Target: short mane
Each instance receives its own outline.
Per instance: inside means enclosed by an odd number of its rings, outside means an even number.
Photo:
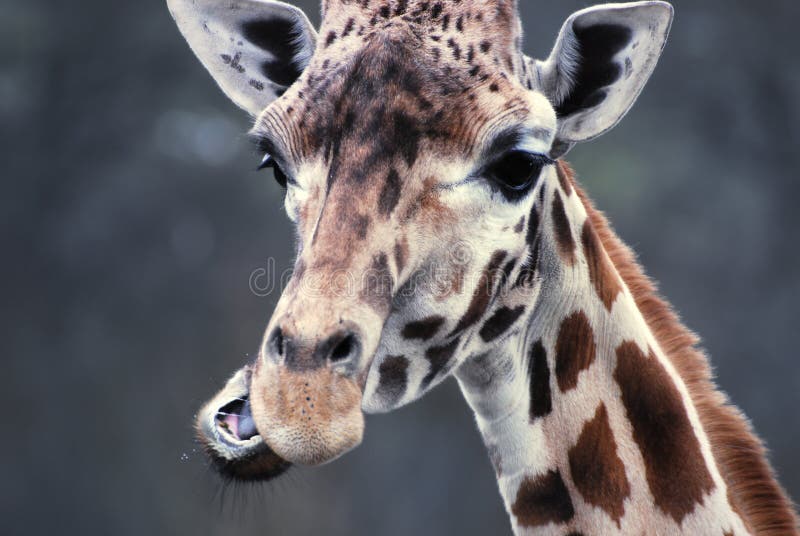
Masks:
[[[579,185],[569,164],[559,161],[561,172],[572,182],[587,212],[590,221],[600,238],[603,246],[620,275],[630,290],[638,307],[662,349],[669,358],[686,384],[712,448],[713,454],[721,474],[728,487],[729,502],[753,534],[760,536],[784,536],[798,533],[798,521],[791,501],[776,479],[762,443],[754,434],[748,421],[737,408],[730,404],[728,397],[717,389],[707,357],[698,347],[699,338],[684,326],[671,306],[659,296],[656,286],[644,273],[632,250],[619,239],[602,213],[598,211]]]

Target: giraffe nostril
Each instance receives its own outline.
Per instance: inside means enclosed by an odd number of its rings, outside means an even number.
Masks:
[[[273,331],[268,340],[268,348],[271,353],[279,357],[285,357],[285,342],[282,330],[277,326]]]
[[[333,349],[330,356],[330,360],[333,362],[337,362],[345,360],[352,356],[357,349],[357,344],[354,334],[350,333],[343,338]]]

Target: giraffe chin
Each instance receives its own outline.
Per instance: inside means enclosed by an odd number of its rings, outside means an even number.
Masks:
[[[238,371],[227,383],[225,387],[199,411],[196,423],[197,436],[212,462],[212,466],[226,479],[245,481],[264,481],[273,479],[284,473],[292,464],[278,455],[266,444],[254,425],[249,396],[249,386],[252,369],[248,366]]]
[[[355,378],[350,377],[332,367],[322,367],[310,370],[294,370],[267,360],[259,360],[253,371],[249,396],[255,425],[266,443],[277,456],[294,464],[314,466],[332,461],[359,445],[363,439],[364,417],[361,408],[362,390]]]

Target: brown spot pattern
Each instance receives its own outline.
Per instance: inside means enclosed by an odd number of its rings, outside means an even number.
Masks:
[[[430,364],[430,369],[428,373],[423,379],[421,383],[423,390],[435,379],[437,375],[444,370],[449,363],[459,345],[460,338],[456,338],[448,344],[443,346],[430,348],[426,351],[425,355]]]
[[[470,305],[450,335],[454,335],[461,332],[475,324],[484,314],[490,303],[493,291],[496,285],[497,280],[502,274],[500,267],[508,254],[504,251],[497,251],[493,255],[482,275],[474,292]]]
[[[522,216],[521,218],[514,228],[513,231],[518,234],[522,232],[525,228],[525,216]]]
[[[516,499],[512,507],[512,512],[516,517],[519,525],[527,528],[545,525],[552,523],[566,523],[574,517],[574,508],[568,491],[559,471],[551,471],[542,476],[524,479],[517,493]]]
[[[407,386],[407,372],[409,365],[408,359],[403,356],[388,356],[381,364],[379,368],[379,384],[377,388],[378,395],[385,399],[388,403],[392,404],[404,396]]]
[[[550,370],[547,361],[547,354],[541,340],[534,343],[531,349],[529,361],[530,401],[529,412],[531,421],[549,414],[552,410],[552,400],[550,384]]]
[[[646,357],[635,342],[626,342],[619,346],[616,353],[618,361],[614,376],[621,389],[623,403],[633,430],[633,436],[644,459],[646,477],[657,507],[680,524],[715,486],[708,469],[679,391],[666,371],[652,351]]]
[[[519,318],[525,311],[525,306],[519,306],[513,309],[507,307],[503,307],[499,309],[489,318],[481,329],[479,333],[484,342],[490,342],[495,340],[506,332]]]
[[[576,245],[573,236],[569,220],[567,216],[563,202],[558,191],[555,191],[552,206],[552,217],[555,236],[559,253],[563,261],[570,265],[574,264],[575,258],[575,249]]]
[[[617,274],[610,260],[600,244],[599,239],[588,218],[582,229],[582,242],[588,267],[590,280],[603,304],[609,312],[618,294],[623,290]]]
[[[409,248],[407,240],[404,236],[403,238],[396,242],[394,249],[396,267],[398,275],[402,272],[406,265],[409,254]]]
[[[441,316],[433,316],[417,321],[411,322],[405,325],[402,331],[402,336],[406,339],[414,339],[423,341],[427,341],[434,337],[444,324],[445,318]]]
[[[563,320],[559,332],[556,344],[556,376],[560,390],[566,392],[577,387],[580,372],[589,368],[596,358],[596,348],[594,334],[586,314],[579,310]]]
[[[373,257],[372,263],[369,269],[364,276],[363,283],[360,296],[362,301],[379,311],[388,310],[392,297],[393,281],[388,264],[388,259],[386,253],[381,253]]]
[[[621,529],[620,521],[624,514],[624,501],[630,494],[630,485],[625,472],[625,467],[618,455],[616,442],[611,429],[605,404],[601,404],[592,420],[585,425],[576,444],[569,450],[569,462],[573,483],[587,502],[606,511]]]
[[[385,216],[390,215],[397,205],[399,201],[401,192],[401,181],[399,175],[395,169],[391,169],[388,174],[379,198],[379,203],[378,207],[381,214]]]
[[[742,519],[749,532],[763,536],[780,536],[796,533],[799,523],[791,501],[776,479],[763,445],[739,410],[730,404],[726,396],[717,390],[705,354],[697,348],[698,338],[682,324],[670,305],[659,296],[653,284],[644,274],[633,253],[614,233],[603,215],[594,208],[592,203],[572,178],[573,188],[584,206],[602,245],[646,320],[663,350],[686,384],[710,442],[715,461],[727,486],[729,502]],[[569,165],[560,160],[559,165],[572,177]]]

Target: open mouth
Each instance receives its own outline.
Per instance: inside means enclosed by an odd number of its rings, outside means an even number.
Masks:
[[[258,433],[252,416],[247,385],[249,381],[249,370],[238,372],[217,396],[202,409],[198,417],[198,434],[215,468],[226,478],[248,481],[261,481],[273,479],[286,471],[292,465],[274,453]]]
[[[237,444],[248,441],[258,435],[250,408],[249,397],[245,397],[234,400],[219,410],[216,415],[217,426],[221,431],[224,437]]]

